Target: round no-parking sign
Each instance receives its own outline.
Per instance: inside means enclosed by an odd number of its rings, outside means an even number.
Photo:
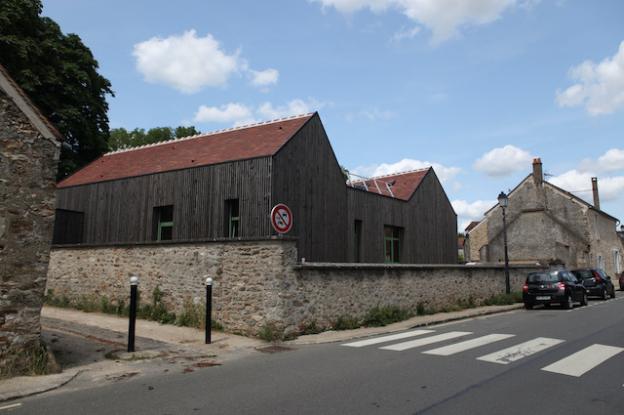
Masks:
[[[280,204],[275,205],[271,211],[271,223],[273,227],[278,233],[283,234],[289,232],[292,228],[293,224],[293,220],[292,213],[288,206],[284,204],[280,203]]]

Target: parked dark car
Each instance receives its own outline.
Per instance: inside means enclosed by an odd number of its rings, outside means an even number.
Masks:
[[[586,288],[589,296],[599,297],[605,301],[610,296],[611,298],[615,298],[615,288],[609,276],[602,269],[592,268],[586,268],[582,269],[577,269],[571,271]]]
[[[533,272],[528,274],[526,281],[523,287],[523,301],[526,309],[532,309],[535,304],[543,304],[546,308],[552,304],[559,304],[565,308],[571,309],[576,301],[582,305],[587,305],[587,293],[585,288],[577,279],[573,274],[566,270],[552,270],[554,271]]]
[[[620,290],[624,290],[624,272],[622,272],[619,277],[619,284]]]

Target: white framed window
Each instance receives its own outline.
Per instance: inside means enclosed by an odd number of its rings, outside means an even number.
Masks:
[[[604,269],[604,257],[603,259],[602,255],[598,255],[597,258],[597,268],[605,270]]]
[[[613,250],[614,267],[616,274],[618,274],[622,272],[622,258],[620,252],[617,250]]]

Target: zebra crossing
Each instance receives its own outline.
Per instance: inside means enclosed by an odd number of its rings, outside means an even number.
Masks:
[[[474,332],[458,331],[452,331],[441,333],[428,329],[419,329],[401,333],[378,337],[342,344],[342,346],[356,348],[375,346],[384,351],[401,352],[445,342],[454,341],[453,343],[431,349],[423,350],[422,354],[441,356],[450,356],[505,340],[515,338],[514,334],[497,333],[484,335],[466,340]],[[575,377],[579,377],[622,352],[624,348],[598,344],[594,344],[541,368],[542,371]],[[546,350],[565,342],[565,340],[545,337],[538,337],[494,352],[477,357],[477,360],[485,362],[506,365]]]

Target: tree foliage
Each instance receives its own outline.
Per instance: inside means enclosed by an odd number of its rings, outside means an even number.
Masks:
[[[96,158],[108,149],[107,142],[109,136],[107,95],[113,95],[110,82],[98,73],[98,63],[77,34],[63,34],[58,24],[49,18],[41,16],[42,0],[0,0],[0,62],[42,112],[56,127],[64,137],[59,168],[59,179]]]
[[[110,132],[109,146],[110,150],[116,150],[135,147],[143,145],[150,144],[195,135],[201,133],[193,126],[180,126],[174,129],[170,127],[156,127],[148,130],[136,128],[130,131],[123,128],[112,129]]]

